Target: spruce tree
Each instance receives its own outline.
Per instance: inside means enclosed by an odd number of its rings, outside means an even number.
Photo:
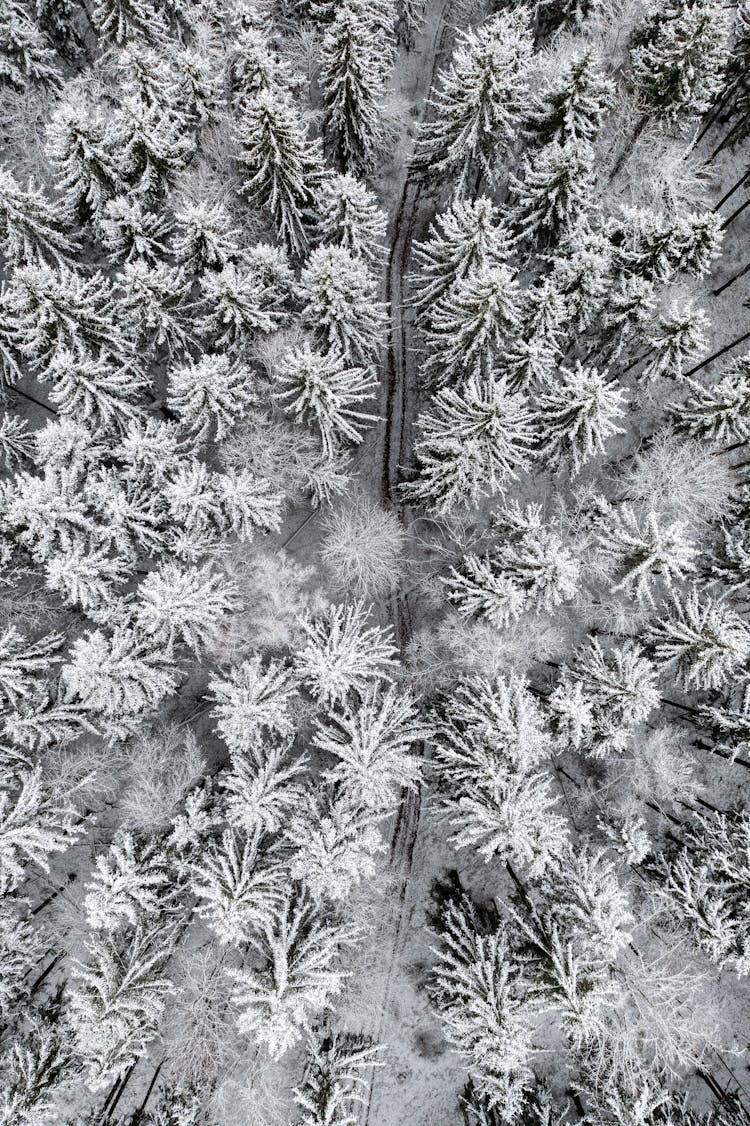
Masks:
[[[333,757],[334,763],[325,773],[327,781],[338,788],[355,806],[377,813],[395,808],[402,790],[416,788],[421,772],[419,761],[410,749],[426,735],[427,728],[419,722],[415,702],[409,693],[396,694],[392,688],[381,694],[371,688],[356,706],[346,708],[342,713],[332,712],[313,734],[313,747],[322,754]]]
[[[222,203],[196,202],[185,202],[175,213],[175,232],[172,245],[174,254],[179,264],[192,273],[201,274],[208,270],[220,270],[229,264],[238,261],[240,256],[240,231],[233,224],[233,216]]]
[[[588,48],[567,60],[536,100],[525,124],[525,128],[535,142],[544,146],[556,141],[562,145],[571,140],[594,142],[601,128],[604,120],[614,101],[614,84],[604,73],[601,59],[597,57],[592,49]]]
[[[67,263],[76,249],[75,240],[65,231],[56,208],[36,186],[32,180],[24,191],[7,169],[0,169],[0,246],[6,259],[15,265],[36,263],[39,259]]]
[[[367,1082],[363,1073],[379,1063],[376,1048],[363,1038],[349,1034],[326,1036],[321,1040],[311,1039],[308,1045],[304,1077],[301,1086],[294,1090],[294,1099],[303,1114],[297,1126],[358,1126],[358,1107],[365,1102],[367,1095]]]
[[[612,570],[613,591],[623,591],[653,604],[653,587],[661,585],[671,590],[676,582],[681,581],[694,571],[696,550],[688,535],[688,530],[681,521],[665,523],[652,510],[641,517],[629,506],[624,505],[615,511],[598,537],[601,549]]]
[[[533,437],[531,412],[523,396],[509,392],[503,380],[472,375],[460,390],[445,389],[436,394],[432,411],[419,417],[420,436],[415,447],[419,475],[414,482],[403,487],[407,500],[425,502],[438,513],[445,513],[460,505],[476,504],[481,496],[496,495],[528,465],[530,458],[529,448]]]
[[[673,407],[673,421],[676,428],[694,437],[713,442],[726,443],[744,441],[750,437],[750,354],[729,363],[718,382],[707,388],[693,379],[686,380],[690,393],[686,401]]]
[[[692,589],[684,599],[675,596],[666,616],[654,622],[650,636],[656,659],[665,667],[671,667],[686,689],[710,690],[720,688],[744,665],[750,653],[750,634],[743,619],[722,600],[709,595],[702,598],[697,589]]]
[[[351,175],[344,174],[331,176],[323,180],[320,189],[316,229],[317,237],[321,242],[342,247],[354,257],[362,258],[370,267],[377,268],[381,265],[385,252],[387,217],[378,204],[374,193],[361,181]]]
[[[377,416],[361,409],[362,405],[372,398],[377,382],[370,368],[351,367],[335,349],[322,354],[305,343],[282,356],[275,373],[280,385],[278,396],[286,411],[298,420],[312,425],[319,435],[324,455],[332,459],[341,446],[348,443],[359,444],[362,440],[367,423],[376,421]]]
[[[483,178],[490,186],[495,183],[499,158],[514,142],[518,132],[528,79],[528,70],[532,49],[528,12],[522,8],[493,16],[477,29],[463,33],[455,49],[450,65],[440,76],[440,87],[432,102],[433,114],[421,125],[412,165],[421,174],[436,173],[449,176],[456,196],[470,194],[477,178]]]
[[[412,276],[413,302],[422,320],[428,322],[432,306],[470,272],[499,266],[505,263],[510,254],[510,241],[508,233],[501,223],[499,211],[485,195],[473,201],[455,200],[445,212],[438,215],[431,226],[426,241],[414,243],[413,256],[417,270]]]
[[[19,0],[7,0],[0,13],[0,86],[6,86],[21,93],[37,84],[54,88],[59,86],[61,79],[59,67],[54,51],[39,27]]]
[[[236,984],[234,999],[239,1031],[251,1033],[256,1040],[267,1048],[271,1057],[277,1059],[301,1039],[304,1028],[331,1004],[332,999],[342,988],[343,975],[338,963],[340,949],[347,936],[344,929],[321,918],[316,907],[303,889],[293,886],[282,893],[247,941],[257,960],[258,969],[249,965],[232,973]]]
[[[170,983],[164,972],[174,935],[153,920],[115,937],[95,934],[89,940],[87,961],[78,964],[74,971],[75,986],[71,999],[71,1013],[77,1048],[88,1069],[88,1082],[92,1089],[101,1090],[123,1075],[139,1058],[156,1034]]]
[[[530,608],[550,612],[576,595],[580,580],[580,563],[575,554],[552,529],[544,526],[539,506],[531,505],[522,510],[517,505],[493,517],[493,528],[499,542],[482,558],[473,554],[463,557],[458,568],[451,568],[451,576],[445,580],[449,598],[463,616],[479,615],[499,626],[505,626],[518,618],[523,611]]]
[[[675,300],[656,316],[654,326],[648,334],[649,357],[641,373],[642,378],[653,379],[663,376],[675,379],[682,379],[686,365],[697,359],[708,348],[707,332],[711,324],[704,310],[695,306],[691,300],[681,303]]]
[[[630,50],[633,79],[637,91],[649,111],[671,124],[679,124],[702,115],[709,109],[715,96],[719,93],[728,56],[728,24],[722,5],[716,0],[664,0],[652,6],[644,21],[635,31],[631,39]]]
[[[252,201],[269,210],[277,231],[291,253],[298,255],[306,249],[309,237],[307,227],[315,200],[319,175],[320,156],[318,147],[306,138],[302,124],[290,99],[279,91],[259,93],[245,103],[238,135],[240,147],[240,163],[248,175],[242,189]]]
[[[82,221],[98,213],[106,201],[116,195],[121,185],[121,175],[118,155],[115,151],[111,127],[106,124],[98,110],[88,105],[76,85],[72,83],[52,113],[48,124],[46,151],[56,176],[56,185],[61,192],[63,206],[70,221]]]
[[[540,453],[554,469],[565,461],[570,464],[571,472],[576,473],[597,453],[604,450],[606,438],[623,431],[614,421],[623,415],[626,402],[624,391],[615,383],[609,382],[596,369],[583,367],[578,363],[574,370],[560,368],[558,379],[538,399],[538,424],[541,443]]]
[[[371,686],[382,680],[389,681],[395,664],[394,657],[396,653],[389,631],[368,624],[368,612],[363,603],[334,607],[324,614],[303,622],[307,642],[295,658],[296,670],[322,704],[344,703],[354,692],[362,698]]]
[[[469,901],[450,906],[440,921],[441,940],[432,977],[430,993],[445,1032],[455,1050],[461,1054],[476,1086],[488,1099],[489,1105],[501,1107],[507,1121],[515,1121],[522,1107],[533,1073],[529,1065],[532,1054],[532,1033],[538,1008],[521,965],[514,959],[506,929],[502,923],[484,924]]]
[[[232,754],[250,750],[268,734],[284,738],[293,735],[294,727],[290,714],[290,706],[296,695],[295,680],[290,671],[273,660],[264,662],[257,656],[230,669],[225,676],[214,676],[209,684],[214,704],[213,713],[218,731]]]
[[[198,330],[216,351],[226,350],[241,355],[245,346],[260,334],[269,334],[279,328],[284,318],[277,296],[251,272],[229,264],[218,271],[205,272],[201,281],[201,293],[205,310],[197,325]]]
[[[593,151],[587,143],[574,138],[562,144],[554,141],[539,150],[530,158],[525,158],[520,178],[510,176],[515,199],[511,216],[520,236],[533,242],[541,240],[556,241],[584,219],[592,204],[594,158]]]
[[[102,210],[98,222],[101,240],[111,259],[116,263],[142,260],[150,266],[167,256],[166,240],[170,229],[163,216],[145,207],[141,200],[118,196],[107,203]]]
[[[332,138],[333,153],[337,163],[347,173],[362,174],[372,170],[383,136],[381,101],[384,93],[380,73],[380,60],[384,48],[371,17],[369,7],[361,0],[345,0],[336,6],[334,17],[324,36],[321,47],[320,81],[326,110],[325,125]]]
[[[554,725],[557,731],[577,746],[582,746],[595,757],[605,757],[613,751],[620,752],[626,747],[638,725],[644,723],[660,702],[656,670],[638,644],[628,643],[607,649],[594,637],[576,652],[571,668],[566,668],[550,701]]]
[[[385,320],[383,307],[379,301],[376,280],[363,261],[353,257],[343,247],[323,246],[313,251],[302,271],[300,281],[300,295],[304,303],[304,321],[326,351],[340,354],[348,364],[367,367],[376,359],[381,345]]]
[[[750,918],[747,902],[750,874],[748,846],[750,842],[750,819],[745,811],[695,813],[680,836],[680,844],[653,864],[652,873],[656,880],[660,896],[670,913],[686,925],[708,957],[720,966],[729,964],[740,977],[750,972]]]
[[[471,271],[462,277],[430,310],[430,330],[425,335],[426,360],[421,370],[428,376],[434,378],[439,385],[460,383],[466,376],[477,373],[487,375],[493,371],[497,357],[501,355],[508,342],[521,331],[521,319],[519,285],[511,272],[505,265]]]
[[[276,882],[282,875],[268,860],[260,847],[259,833],[250,836],[229,828],[202,850],[192,870],[191,889],[198,898],[197,913],[223,945],[239,946],[246,941],[253,928],[259,925],[273,906]]]

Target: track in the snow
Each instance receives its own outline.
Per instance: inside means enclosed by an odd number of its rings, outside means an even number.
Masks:
[[[405,280],[409,264],[413,235],[420,213],[419,206],[422,193],[422,178],[407,170],[398,204],[391,223],[390,248],[385,283],[385,295],[389,319],[389,337],[384,359],[383,383],[384,393],[381,463],[381,487],[384,502],[407,527],[411,514],[400,498],[399,489],[401,469],[412,464],[412,428],[416,410],[417,380],[413,365],[409,361],[406,290]],[[385,986],[377,1019],[376,1042],[380,1042],[391,996],[399,958],[406,940],[407,900],[414,853],[420,821],[421,801],[419,791],[404,791],[391,838],[390,862],[397,898],[396,915],[389,944]],[[430,79],[425,101],[428,106],[440,62],[449,48],[453,30],[447,20],[453,0],[444,0],[432,46]],[[403,657],[411,636],[412,626],[407,596],[398,589],[392,597],[391,620],[397,645]],[[374,1070],[371,1077],[363,1126],[369,1126],[374,1106],[373,1096],[379,1072]]]

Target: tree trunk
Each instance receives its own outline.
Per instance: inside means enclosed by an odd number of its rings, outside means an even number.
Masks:
[[[146,1108],[152,1092],[164,1063],[164,1059],[162,1059],[157,1066],[153,1074],[143,1100],[134,1113],[131,1122],[131,1126],[135,1126],[139,1123]]]
[[[649,121],[649,114],[643,114],[634,129],[630,137],[617,160],[612,171],[607,182],[611,183],[623,168],[635,149],[637,142]]]
[[[715,206],[712,211],[717,212],[723,205],[747,180],[750,173],[746,170],[737,182],[729,189]]]
[[[714,296],[718,296],[737,281],[750,271],[750,262],[743,269],[733,276],[721,286],[714,290],[713,291]]]
[[[684,373],[683,378],[690,377],[743,342],[750,338],[750,330],[740,337],[732,341]]]
[[[709,165],[715,158],[731,140],[738,131],[747,121],[747,114],[737,121],[714,151],[710,155],[705,163]]]
[[[726,230],[737,217],[750,206],[750,197],[745,202],[732,213],[723,223],[721,229],[722,231]]]

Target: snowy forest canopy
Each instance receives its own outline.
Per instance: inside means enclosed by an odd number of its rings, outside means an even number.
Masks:
[[[0,0],[0,1126],[750,1126],[750,242],[750,0]]]

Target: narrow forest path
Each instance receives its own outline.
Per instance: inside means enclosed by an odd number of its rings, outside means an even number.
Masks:
[[[413,465],[413,429],[418,407],[418,380],[410,338],[412,326],[407,296],[407,279],[414,234],[423,215],[423,176],[412,173],[406,163],[401,188],[389,226],[389,253],[384,283],[388,320],[388,342],[384,353],[381,384],[380,464],[382,501],[408,530],[412,518],[411,509],[400,499],[399,486],[403,469]],[[421,797],[419,791],[405,791],[402,798],[391,836],[390,861],[393,912],[389,913],[388,935],[382,934],[380,947],[384,964],[382,1001],[373,1016],[372,1034],[376,1043],[382,1043],[391,1000],[396,993],[403,993],[399,981],[404,971],[400,960],[408,935],[408,924],[411,916],[410,887],[416,843],[420,827]],[[425,46],[414,50],[422,59],[422,75],[416,89],[423,99],[423,120],[440,67],[447,61],[454,30],[449,20],[453,0],[443,0],[426,6],[425,25],[435,30],[421,36]],[[391,596],[390,617],[397,645],[403,659],[412,636],[412,622],[408,594],[399,586]],[[379,1069],[372,1070],[363,1126],[380,1126],[378,1091]],[[400,1120],[398,1109],[390,1105],[388,1119]]]

